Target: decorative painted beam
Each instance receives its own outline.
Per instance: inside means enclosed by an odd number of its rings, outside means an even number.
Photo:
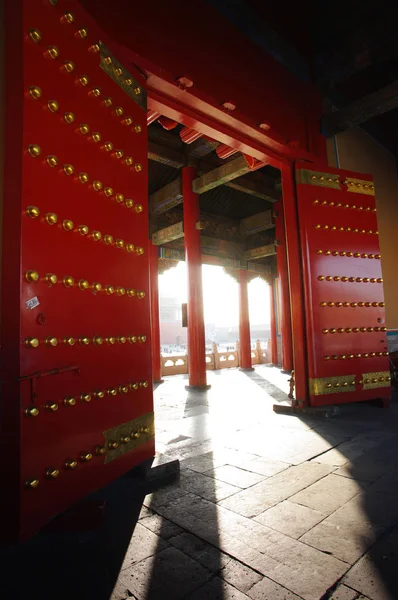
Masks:
[[[186,164],[186,158],[183,153],[176,150],[172,148],[167,148],[155,142],[149,141],[148,144],[148,159],[153,161],[167,165],[178,169],[182,167]]]
[[[275,243],[251,249],[244,252],[244,260],[249,261],[266,257],[271,256],[276,254]]]
[[[182,203],[183,196],[182,193],[182,182],[180,176],[176,180],[167,185],[150,195],[149,200],[150,210],[152,214],[160,214]]]
[[[330,137],[349,128],[349,127],[359,125],[366,122],[374,117],[390,111],[398,107],[398,81],[397,81],[348,105],[324,117],[323,118],[323,130],[326,136]]]
[[[148,159],[163,164],[179,169],[187,163],[187,157],[181,149],[177,148],[177,144],[182,144],[166,131],[152,131],[149,127]],[[258,198],[271,202],[278,201],[281,194],[274,186],[272,178],[257,172],[249,177],[242,177],[225,183],[226,186]],[[206,154],[205,158],[200,158],[200,170],[205,173],[217,167],[217,160],[210,154]],[[207,140],[198,140],[187,148],[189,154],[193,151],[200,156],[199,143],[207,148],[219,144],[216,142],[210,142]]]
[[[240,224],[239,231],[242,236],[248,236],[274,227],[274,224],[271,210],[268,210],[240,220]]]
[[[184,237],[184,232],[183,221],[162,229],[152,234],[152,243],[158,246]]]
[[[195,179],[193,183],[193,190],[195,193],[202,194],[221,185],[223,185],[249,172],[250,169],[244,156],[241,156],[208,172]]]
[[[201,235],[201,249],[202,255],[210,256],[211,255],[219,257],[221,256],[235,259],[239,260],[242,256],[243,250],[243,244],[233,241],[228,241],[212,237]]]

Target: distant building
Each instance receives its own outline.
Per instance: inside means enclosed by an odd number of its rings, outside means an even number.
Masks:
[[[162,345],[168,344],[173,345],[185,345],[187,342],[187,328],[182,328],[182,310],[181,303],[176,298],[168,297],[160,297],[160,336]]]
[[[187,328],[182,327],[182,309],[181,304],[176,298],[168,297],[160,297],[160,332],[162,345],[181,345],[183,346],[187,344]],[[229,326],[218,327],[213,323],[205,323],[206,343],[214,341],[218,344],[233,344],[239,339],[239,329],[238,324]],[[258,339],[265,342],[270,336],[270,324],[251,325],[251,338],[253,343]]]

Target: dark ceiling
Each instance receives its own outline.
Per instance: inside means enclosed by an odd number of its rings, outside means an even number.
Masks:
[[[350,106],[349,121],[360,126],[398,157],[398,46],[397,24],[398,20],[398,2],[390,0],[303,0],[299,3],[290,3],[260,0],[207,0],[249,38],[302,79],[316,84],[325,100],[325,112]],[[353,102],[374,93],[359,115]],[[324,132],[332,133],[343,128],[341,123],[329,130],[325,119]]]
[[[398,3],[385,0],[372,1],[354,0],[316,1],[306,0],[293,4],[270,2],[259,0],[207,0],[265,52],[271,55],[301,79],[317,86],[324,100],[325,114],[320,126],[324,134],[330,136],[352,125],[358,125],[398,157]],[[183,164],[194,161],[200,174],[231,160],[236,159],[236,154],[225,160],[219,159],[215,151],[218,142],[202,138],[189,145],[183,143],[180,138],[181,125],[167,132],[156,122],[149,126],[149,141],[175,153],[169,161],[157,162],[150,160],[149,176],[150,194],[176,179]],[[270,208],[280,193],[280,174],[276,169],[265,167],[259,171],[237,179],[236,183],[249,179],[258,182],[258,187],[273,197],[263,198],[223,185],[200,195],[200,205],[203,212],[235,219],[240,219]]]

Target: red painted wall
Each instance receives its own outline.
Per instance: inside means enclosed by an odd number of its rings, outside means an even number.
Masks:
[[[270,134],[284,144],[296,146],[325,158],[325,142],[319,131],[319,119],[321,112],[320,97],[313,86],[303,83],[280,64],[264,53],[214,9],[202,0],[191,2],[184,0],[174,0],[167,2],[160,0],[139,3],[128,0],[115,0],[111,2],[99,2],[95,0],[82,0],[83,4],[113,39],[135,53],[134,60],[147,72],[153,73],[171,82],[184,75],[194,81],[194,87],[189,90],[189,94],[197,94],[212,99],[216,107],[227,101],[235,102],[238,111],[254,125],[264,122],[270,124]]]

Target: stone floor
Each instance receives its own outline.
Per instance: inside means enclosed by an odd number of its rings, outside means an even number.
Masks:
[[[203,393],[186,392],[184,385],[188,382],[183,376],[169,377],[155,392],[157,463],[177,458],[181,461],[180,481],[146,497],[112,595],[113,600],[132,598],[139,600],[155,599],[219,600],[321,600],[389,600],[398,598],[398,408],[394,402],[390,411],[362,404],[348,406],[332,419],[278,415],[273,412],[272,404],[286,400],[287,376],[270,367],[260,365],[253,373],[234,370],[209,372],[210,391]]]
[[[156,463],[181,460],[180,480],[147,496],[141,480],[131,472],[92,497],[87,506],[104,507],[102,519],[91,527],[83,514],[84,530],[44,531],[22,546],[0,551],[0,600],[128,600],[360,600],[398,600],[398,403],[393,403],[390,411],[363,404],[348,405],[337,417],[290,416],[273,412],[273,402],[286,402],[287,377],[274,368],[259,366],[252,373],[233,370],[208,372],[211,389],[203,394],[185,391],[185,376],[169,377],[155,392],[157,451]]]

